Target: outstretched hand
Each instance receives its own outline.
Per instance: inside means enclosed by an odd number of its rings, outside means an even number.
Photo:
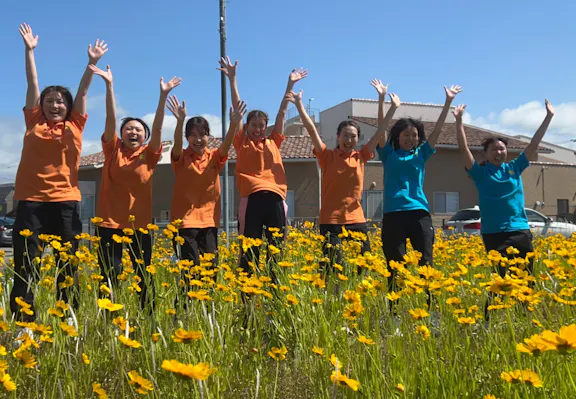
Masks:
[[[27,24],[25,23],[20,25],[19,30],[20,33],[28,50],[34,50],[38,43],[38,35],[34,36],[32,30],[32,28]]]
[[[446,94],[446,98],[451,101],[452,100],[456,97],[456,95],[463,91],[462,87],[458,85],[451,85],[448,89],[445,85],[444,87]]]
[[[105,71],[99,68],[92,64],[91,65],[90,63],[89,68],[95,75],[101,76],[104,80],[105,82],[109,83],[109,84],[113,82],[113,76],[111,72],[110,66],[108,64]]]
[[[176,119],[180,121],[184,121],[187,115],[186,105],[185,101],[179,102],[178,98],[174,94],[167,99],[166,106],[176,118]]]
[[[553,116],[555,115],[555,110],[551,103],[550,103],[548,99],[545,99],[546,110],[548,115]]]
[[[466,105],[462,104],[463,105],[459,105],[454,109],[453,114],[455,117],[457,121],[462,121],[463,115],[465,111],[466,107]]]
[[[286,100],[295,104],[303,102],[302,101],[302,97],[303,93],[302,89],[299,93],[295,93],[294,91],[287,92],[285,96]]]
[[[101,57],[108,51],[108,45],[102,40],[97,39],[93,48],[91,44],[88,46],[88,50],[89,62],[91,64],[96,64]]]
[[[381,80],[375,79],[374,78],[371,82],[371,84],[377,91],[379,95],[379,96],[383,97],[386,95],[388,88],[388,84],[384,85]]]
[[[298,68],[300,69],[293,69],[290,74],[289,77],[289,83],[294,84],[300,80],[301,80],[307,77],[308,71],[302,68]]]
[[[167,82],[165,84],[163,77],[160,80],[160,89],[162,94],[167,94],[173,89],[181,84],[182,78],[180,78],[174,77]]]
[[[400,107],[401,103],[401,102],[398,96],[394,93],[389,93],[389,97],[393,107],[398,108]]]
[[[236,105],[235,107],[230,106],[230,120],[232,124],[237,124],[241,122],[247,111],[247,104],[243,101],[239,101]]]
[[[236,60],[234,64],[231,63],[230,57],[225,57],[227,58],[222,57],[219,63],[221,67],[216,69],[222,71],[230,79],[234,78],[236,75],[236,71],[238,63]]]

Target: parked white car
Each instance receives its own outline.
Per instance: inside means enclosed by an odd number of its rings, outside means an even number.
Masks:
[[[570,223],[553,221],[552,218],[546,216],[532,209],[525,208],[530,228],[533,234],[546,236],[560,234],[566,237],[571,237],[576,231],[576,225]],[[481,226],[480,210],[478,206],[474,206],[476,207],[463,209],[454,214],[448,222],[443,226],[446,235],[461,234],[467,234],[469,235],[480,234]]]

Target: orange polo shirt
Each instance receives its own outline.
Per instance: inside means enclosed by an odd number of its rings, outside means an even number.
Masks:
[[[252,140],[245,134],[245,129],[235,134],[234,141],[234,145],[237,155],[236,166],[235,170],[239,192],[241,197],[247,197],[254,192],[263,191],[269,191],[279,194],[284,200],[286,197],[287,187],[286,176],[279,148],[285,138],[284,134],[280,134],[273,131],[268,137],[257,142]]]
[[[363,186],[365,163],[375,156],[366,144],[360,151],[353,150],[350,154],[338,149],[328,150],[325,145],[320,153],[314,152],[322,172],[322,200],[320,214],[320,224],[345,224],[362,223],[366,221],[361,204]]]
[[[126,148],[116,134],[107,144],[102,136],[102,146],[105,157],[97,209],[97,216],[101,217],[103,221],[100,226],[113,229],[132,228],[145,228],[147,224],[152,222],[152,177],[155,167],[160,159],[162,152],[162,145],[155,153],[148,145],[144,145],[135,151]],[[135,215],[135,223],[128,221],[130,215]]]
[[[78,184],[78,171],[82,146],[82,135],[88,115],[81,115],[73,110],[66,121],[55,123],[47,121],[40,106],[30,109],[24,109],[26,128],[21,158],[16,177],[14,200],[43,202],[81,201],[81,196]]]
[[[219,227],[221,211],[221,193],[219,176],[225,164],[228,155],[221,157],[219,150],[206,148],[201,156],[189,147],[182,151],[178,160],[172,159],[172,165],[175,175],[175,180],[171,208],[171,220],[181,219],[182,223],[179,228],[198,228]]]

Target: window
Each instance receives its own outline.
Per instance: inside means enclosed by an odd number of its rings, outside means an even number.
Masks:
[[[542,215],[534,210],[526,209],[527,219],[528,217],[528,222],[533,223],[544,223],[546,222],[546,218]]]
[[[459,211],[453,215],[450,219],[450,221],[467,221],[471,220],[480,219],[480,211],[475,209],[467,209],[469,210],[465,210]]]
[[[286,202],[288,209],[288,218],[292,220],[295,216],[295,195],[293,190],[288,190],[287,193],[286,198]]]
[[[456,213],[459,209],[459,192],[434,192],[434,214],[451,214]]]
[[[569,200],[567,199],[557,199],[557,215],[563,217],[568,217],[570,212],[569,209]]]
[[[365,214],[366,219],[373,220],[381,220],[383,216],[383,190],[369,190],[363,192],[361,204]]]
[[[170,211],[168,210],[161,210],[160,215],[160,222],[170,222]]]

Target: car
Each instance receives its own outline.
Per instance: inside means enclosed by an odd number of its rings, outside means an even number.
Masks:
[[[5,217],[0,217],[0,247],[4,246],[11,247],[12,245],[12,234],[14,219]]]
[[[526,213],[531,231],[535,235],[547,236],[560,234],[567,238],[572,236],[576,231],[576,225],[571,223],[554,221],[553,219],[542,214],[530,208],[525,208]],[[471,208],[467,208],[460,210],[452,216],[450,220],[443,226],[444,233],[448,235],[461,234],[475,235],[480,234],[481,226],[480,210],[478,206]]]

